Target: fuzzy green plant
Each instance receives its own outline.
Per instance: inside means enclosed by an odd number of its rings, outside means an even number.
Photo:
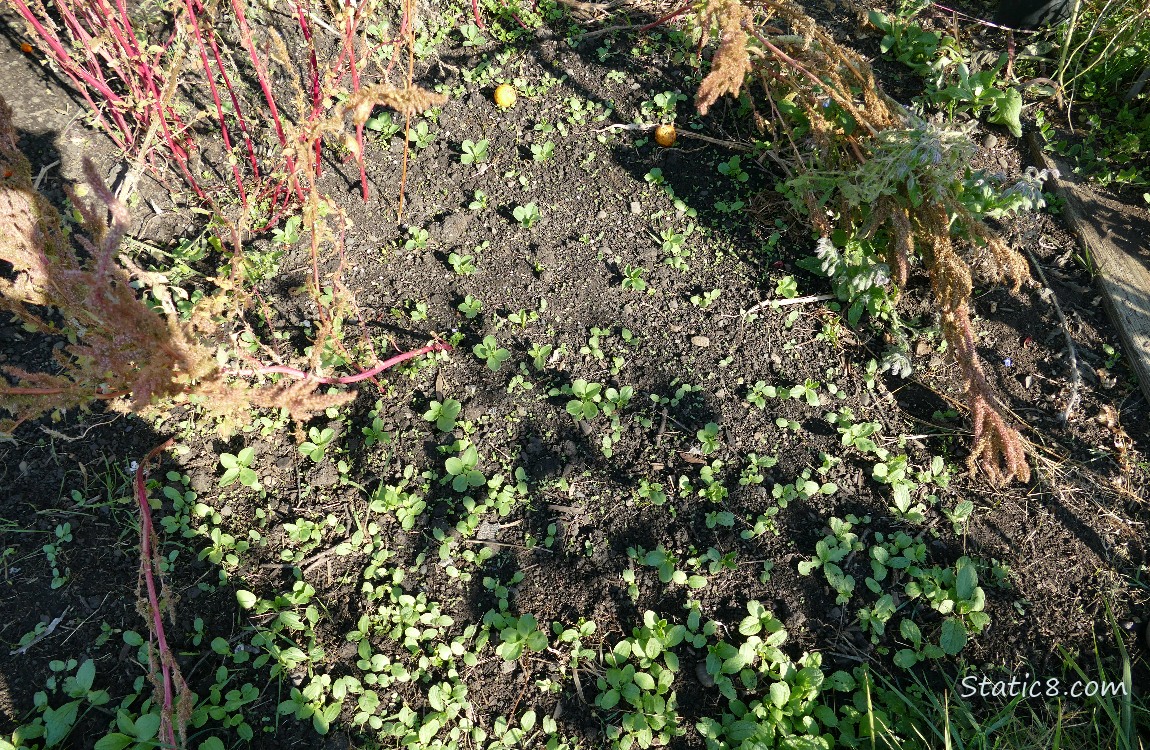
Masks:
[[[997,399],[985,378],[975,350],[970,314],[971,282],[975,267],[991,281],[1008,283],[1016,290],[1030,277],[1025,260],[982,222],[983,211],[973,199],[979,179],[966,168],[970,158],[968,137],[931,125],[910,113],[883,92],[867,63],[856,53],[836,43],[801,7],[788,0],[765,0],[744,7],[735,0],[707,0],[700,17],[707,28],[716,25],[721,40],[709,72],[698,88],[695,107],[703,115],[720,96],[751,89],[770,110],[770,118],[756,113],[756,121],[791,149],[790,159],[776,152],[776,161],[787,171],[786,192],[792,203],[825,238],[840,234],[864,238],[886,235],[884,259],[894,284],[905,285],[914,255],[921,257],[940,305],[942,330],[964,377],[973,423],[973,449],[968,463],[972,472],[980,467],[994,484],[1030,477],[1021,435],[1004,419]],[[1023,199],[1007,203],[1014,209],[1040,204],[1031,185],[1015,190]]]

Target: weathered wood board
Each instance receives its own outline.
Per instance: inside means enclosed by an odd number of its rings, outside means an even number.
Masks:
[[[1088,186],[1074,181],[1071,166],[1044,151],[1033,133],[1030,138],[1031,155],[1041,168],[1057,168],[1061,176],[1046,183],[1065,199],[1064,217],[1068,226],[1095,263],[1098,273],[1097,281],[1110,317],[1119,332],[1129,361],[1138,378],[1144,396],[1150,402],[1150,223],[1144,210],[1127,206],[1097,193]]]

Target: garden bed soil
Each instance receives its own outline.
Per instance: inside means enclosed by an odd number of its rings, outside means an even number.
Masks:
[[[464,334],[451,354],[383,374],[336,420],[316,420],[334,430],[347,477],[370,492],[409,466],[442,470],[448,440],[421,416],[431,401],[454,397],[488,476],[523,469],[529,497],[506,517],[491,515],[481,537],[496,553],[467,583],[449,576],[439,558],[435,530],[452,532],[460,496],[434,482],[426,512],[405,531],[392,515],[368,514],[366,493],[342,481],[330,457],[321,464],[301,455],[291,430],[207,438],[190,410],[157,424],[103,412],[25,426],[1,448],[4,562],[0,732],[11,732],[49,676],[49,659],[95,658],[100,681],[117,699],[144,671],[119,631],[147,631],[137,609],[138,530],[127,465],[176,434],[178,450],[164,454],[150,476],[177,472],[237,537],[259,528],[267,547],[255,546],[219,588],[216,567],[196,559],[196,543],[167,537],[165,550],[181,549],[167,584],[176,597],[177,621],[167,631],[188,684],[202,691],[218,665],[207,643],[221,636],[234,646],[250,640],[249,615],[236,609],[235,588],[270,596],[291,587],[277,551],[286,544],[282,523],[332,515],[344,533],[330,532],[323,549],[371,515],[408,571],[403,586],[440,602],[460,630],[496,603],[483,579],[525,571],[511,598],[542,623],[593,620],[608,646],[641,623],[645,609],[679,620],[689,597],[707,616],[735,624],[757,598],[787,625],[789,655],[822,651],[825,667],[849,670],[862,660],[898,674],[819,575],[800,576],[830,517],[871,517],[857,529],[865,540],[906,527],[889,512],[888,489],[871,476],[874,461],[843,447],[825,412],[850,407],[859,421],[876,421],[890,450],[905,451],[919,469],[938,454],[955,470],[921,525],[932,563],[951,565],[963,554],[1009,566],[1009,585],[993,586],[988,567],[982,580],[992,623],[961,655],[976,673],[1060,675],[1064,661],[1055,646],[1091,665],[1097,647],[1112,675],[1117,657],[1109,610],[1143,679],[1149,415],[1072,235],[1048,212],[1003,220],[999,230],[1043,264],[1083,362],[1080,402],[1068,424],[1059,419],[1070,392],[1062,326],[1035,285],[1014,291],[983,285],[975,292],[979,356],[1030,447],[1034,478],[1026,484],[993,487],[962,472],[969,447],[969,423],[955,366],[940,346],[926,276],[918,268],[899,304],[922,336],[916,341],[911,378],[880,375],[868,388],[866,366],[887,343],[867,327],[851,329],[823,302],[745,312],[771,296],[781,276],[793,275],[803,295],[826,292],[826,284],[794,263],[812,253],[813,237],[769,190],[775,177],[749,161],[750,185],[758,191],[744,214],[723,215],[715,207],[752,194],[715,171],[733,152],[687,136],[659,149],[640,133],[596,131],[630,120],[653,93],[684,88],[686,69],[619,52],[603,64],[595,43],[543,38],[512,58],[501,75],[540,83],[547,74],[564,80],[499,111],[488,87],[468,87],[441,109],[433,142],[410,160],[402,219],[395,221],[402,143],[371,144],[372,202],[359,200],[354,165],[326,163],[323,189],[349,213],[345,278],[362,316],[347,327],[347,341],[369,334],[379,352],[419,348],[435,335]],[[557,717],[563,732],[602,744],[602,716],[569,683],[556,695],[530,688],[559,666],[549,654],[523,660],[510,672],[490,650],[461,675],[479,720],[528,708]],[[59,195],[61,175],[75,180],[73,137],[100,139],[74,122],[68,99],[34,60],[9,44],[2,52],[4,94],[16,109],[34,171],[63,155],[67,169],[46,174],[48,195]],[[336,675],[352,670],[346,635],[368,606],[358,594],[362,556],[321,558],[303,577],[316,588],[325,665]],[[356,746],[348,715],[319,739],[308,725],[275,715],[290,685],[245,673],[261,689],[247,720],[257,729],[253,747]],[[712,549],[737,552],[738,566],[711,576],[705,589],[661,585],[650,568],[639,568],[637,602],[627,595],[628,548],[662,546],[684,559]],[[278,317],[298,331],[313,314],[310,301],[296,293],[311,270],[305,242],[289,249],[263,292]],[[636,391],[615,436],[606,418],[577,423],[565,410],[569,396],[548,394],[577,378]],[[741,526],[772,505],[771,488],[840,457],[820,479],[839,491],[792,503],[776,516],[778,532],[743,540]],[[671,492],[682,476],[700,487],[700,467],[717,459],[730,490],[734,528],[708,527],[708,502]],[[697,215],[687,272],[667,266],[658,233],[687,223],[664,193],[644,179],[655,167]],[[726,701],[692,675],[705,654],[683,650],[688,667],[676,683],[688,735],[677,746],[695,748],[694,721]],[[253,446],[266,500],[238,486],[218,487],[220,454]],[[996,134],[993,148],[983,148],[974,166],[1018,175],[1028,165],[1016,141],[997,128],[977,125],[975,138]],[[417,79],[458,85],[477,53],[454,50],[424,64]],[[614,114],[546,134],[573,98],[614,103]],[[69,581],[57,590],[40,547],[63,522],[74,540],[63,548]],[[759,380],[780,387],[815,380],[820,400],[745,401]],[[746,136],[724,100],[699,122],[702,134],[737,142]],[[736,481],[749,453],[778,457],[764,484],[741,486]],[[495,373],[471,352],[486,334],[496,336],[512,357]],[[492,160],[477,167],[459,163],[459,143],[487,139]],[[394,437],[390,447],[364,445],[371,409]],[[53,634],[18,654],[18,640],[38,624],[61,618]],[[639,501],[642,480],[661,483],[672,497],[664,506]],[[970,499],[975,509],[964,535],[942,513]],[[29,356],[12,325],[3,329],[6,362]],[[620,288],[629,267],[642,267],[653,294]],[[543,217],[529,230],[516,224],[512,211],[534,201]],[[91,713],[76,738],[98,737],[109,717]],[[474,254],[476,273],[456,275],[449,253]],[[719,424],[715,451],[703,456],[696,432]],[[953,676],[954,664],[919,669],[937,687]],[[527,351],[544,343],[557,353],[538,371]],[[482,312],[468,320],[457,309],[468,295],[482,300]],[[826,17],[845,38],[857,27],[845,13]],[[554,158],[536,163],[530,145],[555,142]],[[397,694],[418,711],[425,699],[413,686]],[[427,247],[404,247],[413,229],[427,229]],[[863,557],[845,565],[861,581],[869,573]],[[535,310],[539,319],[520,327],[509,314]],[[49,85],[51,103],[19,96]],[[555,524],[555,544],[527,549]],[[476,190],[487,194],[487,209],[472,211]],[[706,308],[691,301],[721,290]]]

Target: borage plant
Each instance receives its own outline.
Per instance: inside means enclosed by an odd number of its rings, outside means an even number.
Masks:
[[[770,102],[786,102],[785,109],[768,102],[793,152],[791,159],[778,158],[789,174],[781,187],[792,203],[825,238],[882,238],[874,260],[841,264],[852,276],[837,291],[877,313],[886,295],[867,293],[889,279],[901,287],[907,282],[911,257],[918,248],[940,307],[943,332],[966,383],[973,422],[974,446],[968,463],[972,471],[980,466],[992,482],[1029,479],[1030,471],[1019,432],[1006,422],[977,357],[970,311],[973,267],[984,269],[992,281],[1009,283],[1016,291],[1030,277],[1025,259],[983,223],[981,214],[967,201],[969,141],[923,121],[889,98],[876,83],[870,66],[855,53],[839,45],[798,6],[786,0],[765,0],[752,8],[733,0],[708,0],[700,16],[705,29],[717,25],[721,39],[710,70],[697,91],[696,108],[703,115],[723,94],[737,96],[749,80],[763,87]],[[781,33],[779,26],[789,26],[793,33]],[[878,261],[890,272],[877,269]],[[800,150],[798,143],[813,144]]]

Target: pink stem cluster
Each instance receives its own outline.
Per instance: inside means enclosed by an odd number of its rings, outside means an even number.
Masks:
[[[312,12],[313,0],[294,0],[307,57],[308,111],[297,113],[303,121],[300,128],[290,128],[271,82],[268,50],[257,46],[243,0],[230,0],[231,15],[263,101],[244,107],[249,98],[237,90],[237,79],[228,73],[215,28],[217,22],[201,0],[181,0],[180,26],[192,39],[203,81],[210,96],[223,145],[230,156],[242,145],[243,157],[228,159],[235,192],[245,210],[253,202],[268,199],[273,220],[306,197],[297,172],[301,147],[313,151],[311,179],[320,176],[322,139],[314,125],[324,118],[325,86],[335,86],[350,71],[352,92],[361,90],[364,66],[356,50],[366,2],[345,13],[341,53],[330,65],[320,66]],[[158,176],[165,154],[198,198],[211,206],[216,202],[201,185],[191,159],[196,135],[165,98],[173,95],[173,82],[162,64],[180,28],[162,43],[139,43],[144,36],[128,14],[128,0],[51,0],[51,13],[34,0],[10,0],[14,8],[26,20],[43,50],[57,65],[82,98],[98,124],[127,156],[141,158]],[[286,178],[275,179],[276,169],[263,176],[250,123],[263,120],[271,123],[284,159]],[[355,126],[363,199],[369,198],[363,146],[363,124]],[[149,142],[145,135],[154,130],[159,143]]]
[[[140,138],[156,123],[166,149],[179,168],[186,182],[201,199],[206,197],[188,166],[190,142],[186,135],[187,126],[163,99],[165,85],[159,62],[174,40],[174,35],[163,44],[152,45],[145,50],[140,48],[124,0],[118,0],[114,7],[105,0],[88,0],[82,3],[59,0],[54,4],[64,25],[63,38],[56,25],[47,18],[39,18],[24,0],[12,0],[12,4],[42,41],[47,52],[83,97],[97,121],[118,147],[134,156],[141,147]],[[144,155],[154,165],[152,153]]]
[[[280,374],[302,380],[310,380],[324,384],[349,384],[369,379],[392,367],[405,361],[427,353],[453,350],[449,343],[437,342],[412,351],[403,352],[354,375],[336,377],[330,376],[320,376],[292,367],[278,365],[228,371],[229,375],[240,377],[250,377],[258,375]]]

